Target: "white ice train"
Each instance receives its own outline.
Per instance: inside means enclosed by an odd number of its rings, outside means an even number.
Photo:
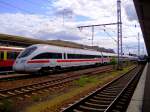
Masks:
[[[89,50],[80,49],[65,47],[60,47],[51,45],[37,44],[29,47],[22,51],[16,59],[15,63],[13,65],[13,69],[14,71],[23,72],[33,72],[49,70],[66,68],[67,67],[81,66],[90,65],[101,64],[106,63],[110,63],[112,57],[116,57],[117,55],[113,53],[97,52],[99,51]],[[124,56],[124,60],[126,58],[133,58],[134,60],[134,57]]]

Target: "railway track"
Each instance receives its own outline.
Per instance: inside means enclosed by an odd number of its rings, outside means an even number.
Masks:
[[[112,70],[112,67],[103,67],[101,68],[97,68],[89,70],[83,70],[82,72],[80,71],[73,72],[67,73],[68,74],[61,76],[63,77],[58,77],[54,79],[47,81],[42,82],[29,85],[15,88],[8,89],[2,90],[0,90],[0,100],[12,98],[16,98],[16,97],[20,99],[25,96],[26,97],[31,97],[28,95],[33,94],[34,94],[39,91],[48,91],[48,89],[52,89],[57,87],[60,88],[65,84],[70,82],[76,79],[80,78],[81,75],[91,75],[96,74],[101,72],[110,71]]]
[[[142,66],[140,66],[133,69],[127,73],[112,81],[101,88],[92,93],[84,98],[80,98],[82,99],[74,104],[71,104],[71,106],[67,108],[63,109],[62,108],[62,112],[125,112],[128,105],[128,103],[129,103],[135,88],[137,84],[141,74],[144,67]]]
[[[7,74],[14,73],[14,71],[0,71],[0,75],[3,74]]]
[[[16,74],[15,72],[11,71],[4,71],[0,72],[0,81],[4,81],[2,82],[6,81],[17,80],[25,79],[34,78],[46,76],[47,74],[46,75],[42,74]],[[52,72],[52,71],[47,75],[53,75],[65,73],[69,72],[78,71],[82,70],[91,69],[91,67],[87,68],[83,68],[77,69],[79,68],[75,69],[75,68],[72,70],[68,69],[57,71]],[[109,65],[105,66],[101,66],[102,68],[105,67],[103,68],[108,67],[112,65]],[[93,68],[98,68],[96,67],[100,68],[97,66]]]

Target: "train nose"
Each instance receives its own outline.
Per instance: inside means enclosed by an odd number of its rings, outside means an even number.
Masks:
[[[16,71],[20,72],[25,70],[25,64],[26,60],[16,60],[13,66],[13,70]]]

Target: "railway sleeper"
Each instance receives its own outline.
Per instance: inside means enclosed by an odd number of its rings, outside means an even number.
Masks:
[[[99,112],[104,112],[105,110],[106,109],[101,109],[93,108],[81,105],[79,106],[79,110],[87,112],[92,112],[90,111]]]
[[[130,88],[126,93],[130,93],[129,94],[133,92],[134,88]]]
[[[112,110],[112,112],[119,112],[121,111],[116,110]]]
[[[33,93],[32,91],[32,95],[37,95],[38,93],[33,92],[35,93]]]
[[[24,97],[29,98],[32,96],[26,95],[24,95]]]
[[[21,89],[21,91],[28,92],[31,90],[25,89]]]
[[[36,93],[42,94],[46,92],[43,91],[40,90]]]
[[[113,95],[111,96],[118,95],[116,94],[120,92],[121,91],[111,92],[105,92],[103,91],[99,94],[97,95]]]
[[[49,85],[44,83],[42,84],[40,85],[42,86],[47,86]]]
[[[123,98],[129,99],[128,98],[130,97],[130,93],[129,95],[123,95],[122,99]]]
[[[114,95],[112,94],[116,94],[122,90],[120,90],[116,91],[118,90],[114,91],[103,90],[104,91],[100,92],[102,94],[106,93]]]
[[[119,112],[123,112],[121,111],[124,110],[124,105],[120,106],[122,105],[117,105],[116,104],[115,109],[112,109],[117,111]]]
[[[0,92],[0,97],[6,97],[9,96],[5,94],[1,94]]]
[[[121,105],[125,105],[125,102],[119,101],[118,104]]]
[[[84,112],[76,109],[73,109],[73,112]]]
[[[115,91],[122,90],[122,88],[107,88],[104,90],[102,90],[107,92],[108,91]]]
[[[110,86],[115,87],[120,86],[120,84],[121,86],[120,81],[116,82],[115,82]]]
[[[133,92],[132,90],[132,92],[128,92],[124,94],[126,96],[130,96]]]
[[[37,89],[35,88],[31,88],[27,90],[33,91]]]
[[[97,94],[97,98],[98,97],[102,98],[100,97],[111,98],[115,98],[116,96],[117,95],[105,94]]]
[[[124,87],[127,82],[120,81],[116,86]]]
[[[113,90],[118,89],[122,89],[122,86],[113,86],[106,88],[108,89],[112,89]]]
[[[106,89],[101,92],[115,93],[116,93],[122,89]]]
[[[24,99],[23,97],[17,97],[17,99],[21,100],[25,100]]]
[[[125,102],[129,99],[124,98],[126,99],[121,98],[123,99],[120,99],[120,101]]]
[[[93,103],[98,104],[106,105],[111,103],[111,101],[100,100],[90,99],[88,100]]]
[[[31,90],[36,90],[33,88],[29,87],[26,89]]]
[[[120,105],[116,105],[117,110],[118,109],[122,109],[124,107]]]
[[[99,97],[95,96],[93,98],[98,100],[111,101],[115,98],[102,97]]]
[[[7,92],[7,94],[12,95],[17,95],[15,93],[11,92]]]
[[[42,86],[33,86],[31,87],[37,89],[41,87]]]
[[[22,93],[24,92],[17,90],[13,90],[17,93]]]
[[[95,103],[89,102],[85,102],[85,104],[84,105],[89,107],[98,108],[106,108],[110,105],[109,104],[105,105]]]
[[[45,89],[46,90],[42,90],[45,92],[49,92],[49,90]]]

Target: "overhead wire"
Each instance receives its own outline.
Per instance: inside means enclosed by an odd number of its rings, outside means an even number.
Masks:
[[[117,40],[112,37],[107,31],[104,31],[109,37],[117,43]]]
[[[102,30],[113,40],[116,42],[118,41],[111,35],[111,34],[107,32],[105,28],[107,27],[103,28],[99,28]]]
[[[117,40],[113,38],[110,34],[110,33],[107,32],[105,28],[104,31],[110,38],[111,36],[111,40],[112,38],[117,44]],[[124,45],[125,48],[128,49],[128,53],[129,52],[129,48],[131,48],[127,45]]]

